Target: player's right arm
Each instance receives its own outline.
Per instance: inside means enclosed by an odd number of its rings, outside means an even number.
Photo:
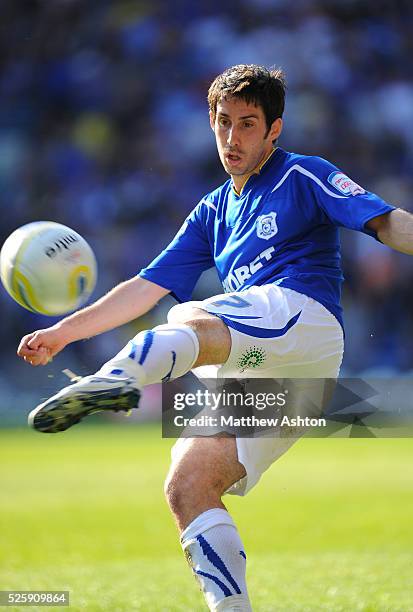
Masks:
[[[170,291],[155,283],[137,276],[118,285],[107,294],[89,306],[63,319],[51,327],[36,331],[23,337],[18,348],[17,354],[32,365],[45,365],[69,343],[94,336],[124,324],[146,313],[163,297]]]
[[[162,297],[171,292],[180,301],[187,301],[201,273],[212,266],[214,262],[206,230],[206,226],[213,227],[215,206],[211,206],[204,198],[192,212],[167,248],[146,268],[140,271],[140,275],[118,285],[106,295],[93,304],[63,319],[53,326],[26,335],[21,341],[17,352],[19,356],[33,365],[45,365],[69,343],[94,336],[119,326],[141,316],[150,310]]]

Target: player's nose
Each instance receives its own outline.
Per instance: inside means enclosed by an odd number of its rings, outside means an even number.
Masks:
[[[236,144],[239,144],[239,135],[237,130],[234,125],[233,127],[232,127],[228,130],[227,137],[227,144],[232,146]]]

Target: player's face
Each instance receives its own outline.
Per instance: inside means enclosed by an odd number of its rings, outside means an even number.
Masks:
[[[282,128],[282,119],[276,119],[268,131],[263,109],[259,106],[255,106],[237,98],[231,98],[218,103],[215,120],[210,116],[211,127],[215,134],[219,156],[226,172],[231,175],[235,186],[237,190],[242,186],[248,176],[253,173],[268,155],[273,147],[272,142],[280,135]]]

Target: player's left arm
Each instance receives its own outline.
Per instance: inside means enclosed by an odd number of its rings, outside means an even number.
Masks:
[[[367,228],[375,232],[381,242],[398,251],[408,254],[413,255],[413,215],[406,211],[400,209],[396,209],[388,213],[375,217],[366,223]]]

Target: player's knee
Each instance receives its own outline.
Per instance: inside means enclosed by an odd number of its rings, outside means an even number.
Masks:
[[[168,504],[173,514],[178,515],[182,513],[187,505],[191,502],[195,491],[191,489],[191,485],[190,478],[188,478],[178,470],[171,470],[166,479],[164,489],[165,496]]]
[[[200,310],[200,306],[201,302],[192,301],[173,306],[168,312],[167,319],[168,323],[186,323],[200,316]],[[206,315],[206,311],[204,311]]]
[[[193,495],[188,480],[178,473],[172,470],[165,480],[164,490],[165,496],[169,507],[174,515],[180,515],[185,508],[191,501],[191,496]]]
[[[223,492],[223,486],[218,479],[212,481],[206,474],[198,470],[192,470],[182,469],[179,465],[171,469],[165,481],[164,491],[167,502],[173,514],[179,515],[187,511],[188,507],[193,508],[203,504],[206,498],[216,497],[218,500]]]
[[[182,304],[178,304],[174,306],[170,309],[168,313],[167,318],[168,323],[182,323],[186,322],[191,315],[192,307],[190,302]]]
[[[197,367],[202,365],[219,364],[225,363],[230,353],[231,347],[231,336],[228,328],[223,321],[213,314],[209,313],[201,307],[202,303],[193,301],[174,306],[168,313],[168,324],[178,323],[188,325],[196,334],[200,343],[198,358],[193,367]]]
[[[182,485],[176,477],[172,474],[168,474],[164,484],[164,492],[167,503],[173,514],[178,515],[184,503],[185,493]]]

